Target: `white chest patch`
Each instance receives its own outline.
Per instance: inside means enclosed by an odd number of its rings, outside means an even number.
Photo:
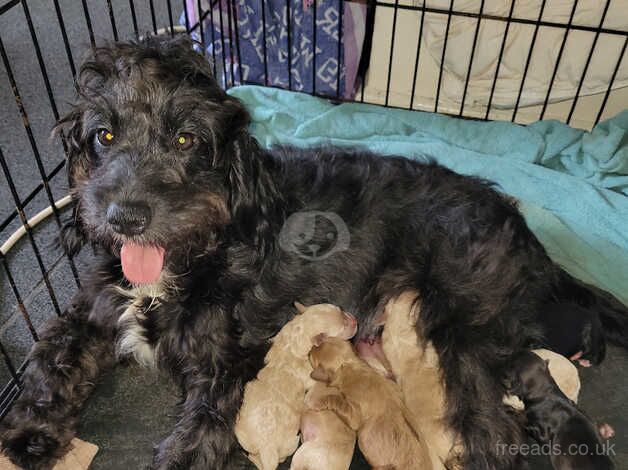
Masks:
[[[146,330],[142,325],[142,321],[146,320],[146,312],[150,311],[152,305],[159,302],[159,300],[165,294],[160,284],[137,287],[130,290],[119,290],[123,295],[129,298],[129,303],[119,319],[118,324],[119,329],[116,344],[116,355],[120,358],[125,358],[131,356],[140,364],[147,367],[155,367],[156,363],[156,352],[152,345],[147,341]],[[150,304],[148,308],[146,307],[147,299],[150,299]]]

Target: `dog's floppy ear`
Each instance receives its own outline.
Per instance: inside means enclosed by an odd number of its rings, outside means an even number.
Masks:
[[[312,373],[311,371],[310,377],[314,380],[326,383],[329,383],[331,380],[330,374],[321,366],[319,365],[317,368],[313,369]]]
[[[85,139],[83,135],[82,122],[83,110],[81,106],[76,105],[70,112],[59,120],[53,129],[52,134],[54,136],[61,135],[63,139],[64,137],[68,147],[66,167],[69,186],[71,190],[75,188],[78,181],[86,179],[88,175],[89,165]]]
[[[307,309],[307,307],[301,303],[297,301],[295,301],[294,304],[295,307],[300,314],[304,314]]]
[[[319,347],[324,341],[328,336],[326,333],[320,333],[311,338],[311,341],[314,347]]]
[[[281,196],[270,174],[271,167],[274,163],[269,155],[261,149],[255,140],[243,130],[240,137],[225,149],[227,154],[223,156],[227,163],[228,185],[229,194],[228,202],[236,233],[244,240],[254,245],[264,256],[274,245],[273,222],[280,219],[283,212],[283,205]]]

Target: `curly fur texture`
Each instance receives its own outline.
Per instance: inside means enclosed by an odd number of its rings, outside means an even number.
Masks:
[[[418,162],[399,157],[383,158],[365,151],[333,148],[302,150],[287,148],[264,151],[246,130],[250,118],[242,104],[222,91],[203,57],[194,52],[188,39],[149,38],[137,43],[120,43],[94,49],[84,61],[77,78],[78,100],[61,125],[69,128],[69,180],[77,206],[74,219],[63,232],[64,244],[70,251],[89,241],[96,249],[95,261],[75,308],[51,321],[31,354],[22,394],[2,424],[3,448],[13,461],[28,469],[47,469],[69,444],[78,414],[100,369],[116,361],[114,345],[128,323],[118,321],[131,305],[136,309],[136,347],[150,346],[157,366],[170,371],[183,392],[174,431],[156,448],[153,469],[234,468],[243,460],[232,431],[245,385],[261,369],[269,340],[293,315],[292,303],[297,299],[307,304],[332,303],[359,316],[360,338],[374,333],[374,320],[391,297],[411,288],[422,298],[421,318],[425,337],[433,343],[443,368],[449,424],[463,437],[466,467],[474,470],[514,468],[514,456],[498,454],[496,443],[517,443],[524,438],[516,417],[501,404],[504,377],[512,356],[537,339],[539,314],[550,301],[573,300],[592,310],[598,308],[600,296],[576,287],[572,279],[552,263],[512,202],[500,195],[488,182],[459,175],[430,161]],[[151,225],[131,239],[136,244],[157,244],[165,249],[164,268],[154,297],[133,290],[120,271],[119,249],[128,238],[116,232],[106,218],[108,206],[121,200],[141,200],[151,209]],[[290,216],[310,211],[336,215],[344,223],[351,242],[327,256],[310,259],[279,244],[281,228]],[[604,300],[603,326],[612,326],[615,339],[626,341],[628,327],[625,312]],[[195,135],[192,146],[184,150],[172,145],[179,131]],[[328,230],[311,232],[311,243],[320,247],[329,244]],[[96,137],[103,127],[114,133],[115,140],[105,148]]]

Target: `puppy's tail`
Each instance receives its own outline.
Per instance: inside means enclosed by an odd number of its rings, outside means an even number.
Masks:
[[[618,346],[628,349],[628,306],[623,304],[611,294],[604,291],[596,287],[585,283],[576,279],[564,271],[561,271],[557,288],[555,291],[555,296],[554,300],[558,302],[569,301],[576,303],[594,314],[598,314],[604,331],[605,338],[612,343]]]

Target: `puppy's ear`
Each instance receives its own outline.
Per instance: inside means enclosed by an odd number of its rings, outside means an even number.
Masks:
[[[319,347],[324,341],[328,336],[326,333],[320,333],[313,337],[312,337],[311,341],[314,347]]]
[[[307,307],[301,303],[297,301],[295,301],[294,304],[295,307],[300,314],[304,314],[307,309]]]
[[[314,380],[326,383],[329,383],[331,380],[330,374],[319,365],[319,366],[312,371],[310,375],[310,377]]]

